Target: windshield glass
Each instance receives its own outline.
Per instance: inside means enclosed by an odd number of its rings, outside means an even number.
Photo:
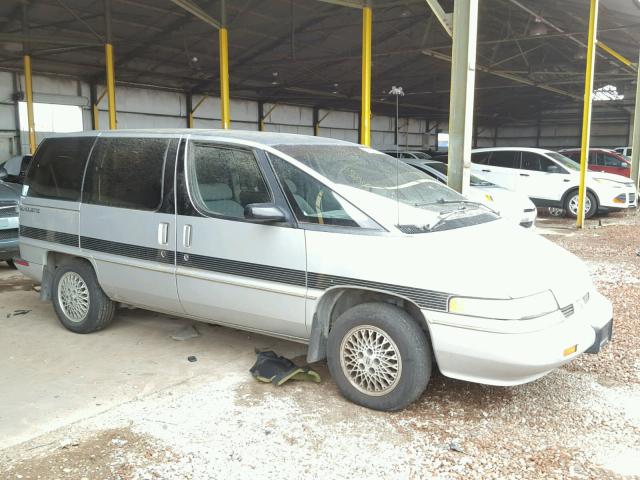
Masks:
[[[495,184],[486,180],[475,175],[471,174],[470,179],[470,186],[478,186],[489,187],[496,186]],[[430,163],[426,164],[426,165],[436,170],[445,175],[447,175],[448,169],[448,165],[443,163],[438,162]]]
[[[578,171],[580,170],[580,164],[577,162],[559,153],[553,152],[546,152],[546,155],[560,163],[565,167],[571,170]]]
[[[420,159],[427,160],[431,159],[431,156],[425,153],[421,152],[412,152],[412,153],[416,158]]]
[[[402,230],[412,233],[420,233],[428,231],[446,215],[455,212],[456,222],[442,222],[438,224],[448,223],[456,227],[445,226],[440,229],[453,228],[469,224],[482,223],[497,218],[484,207],[469,201],[453,190],[439,183],[427,174],[385,154],[369,148],[349,145],[281,145],[274,147],[299,161],[336,184],[338,192],[371,214],[397,226]],[[478,217],[474,220],[460,222],[460,217]],[[488,214],[490,218],[486,218],[482,214]]]

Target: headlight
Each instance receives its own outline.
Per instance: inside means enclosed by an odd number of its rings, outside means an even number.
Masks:
[[[523,320],[538,317],[555,311],[559,308],[556,300],[552,292],[548,290],[535,295],[513,299],[488,299],[465,297],[451,297],[449,300],[449,312],[462,315],[494,319],[507,320]]]
[[[593,180],[599,183],[607,185],[621,188],[624,184],[623,182],[620,182],[608,179],[602,178],[593,178]]]

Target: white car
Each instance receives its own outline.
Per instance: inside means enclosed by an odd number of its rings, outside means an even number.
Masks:
[[[630,158],[632,154],[632,149],[631,145],[626,147],[619,147],[614,149],[615,152],[628,158]]]
[[[381,410],[399,410],[421,397],[435,365],[448,377],[494,385],[513,385],[533,381],[584,352],[595,353],[612,337],[612,304],[596,290],[582,261],[546,239],[509,224],[483,205],[471,201],[410,166],[362,145],[326,138],[266,132],[179,129],[170,130],[87,132],[45,139],[36,152],[26,178],[20,208],[20,257],[14,261],[21,271],[41,284],[40,297],[51,301],[59,321],[72,332],[88,334],[107,327],[123,304],[309,344],[307,362],[326,359],[333,379],[344,396],[360,405]]]
[[[476,175],[471,175],[470,182],[470,188],[467,194],[468,199],[484,204],[512,223],[527,228],[534,227],[538,209],[526,195],[506,189]],[[445,185],[447,184],[447,164],[434,160],[420,160],[402,159],[408,164],[426,173]]]
[[[562,208],[575,219],[578,210],[579,164],[560,153],[538,148],[512,148],[504,147],[476,149],[471,152],[472,172],[482,176],[488,180],[511,190],[519,191],[529,196],[536,206]],[[585,198],[585,216],[589,218],[599,211],[621,210],[637,206],[637,195],[635,186],[629,178],[609,173],[587,171],[586,176],[587,194]]]

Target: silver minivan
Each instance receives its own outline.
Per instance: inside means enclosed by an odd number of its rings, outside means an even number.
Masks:
[[[123,304],[309,343],[308,362],[326,359],[333,379],[346,398],[370,408],[396,411],[417,399],[427,386],[434,365],[448,377],[495,385],[513,385],[535,380],[586,351],[597,352],[611,338],[612,310],[610,302],[597,292],[583,263],[565,250],[500,218],[492,209],[464,197],[403,162],[361,145],[325,138],[275,133],[205,130],[139,131],[73,133],[45,140],[38,149],[28,171],[21,197],[19,270],[41,283],[41,298],[51,299],[60,322],[72,332],[89,333],[106,327],[114,317],[116,305]]]

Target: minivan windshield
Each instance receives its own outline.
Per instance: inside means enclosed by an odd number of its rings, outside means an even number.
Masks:
[[[559,153],[553,152],[546,152],[547,156],[560,163],[565,167],[571,170],[578,171],[580,170],[580,164],[570,158]]]
[[[421,233],[438,229],[447,229],[481,223],[499,218],[488,209],[480,204],[469,201],[453,190],[439,183],[427,174],[388,155],[369,148],[352,145],[279,145],[275,148],[299,161],[328,179],[339,187],[339,193],[370,213],[394,224],[403,231],[410,233]],[[444,220],[442,216],[449,218],[456,221]]]

